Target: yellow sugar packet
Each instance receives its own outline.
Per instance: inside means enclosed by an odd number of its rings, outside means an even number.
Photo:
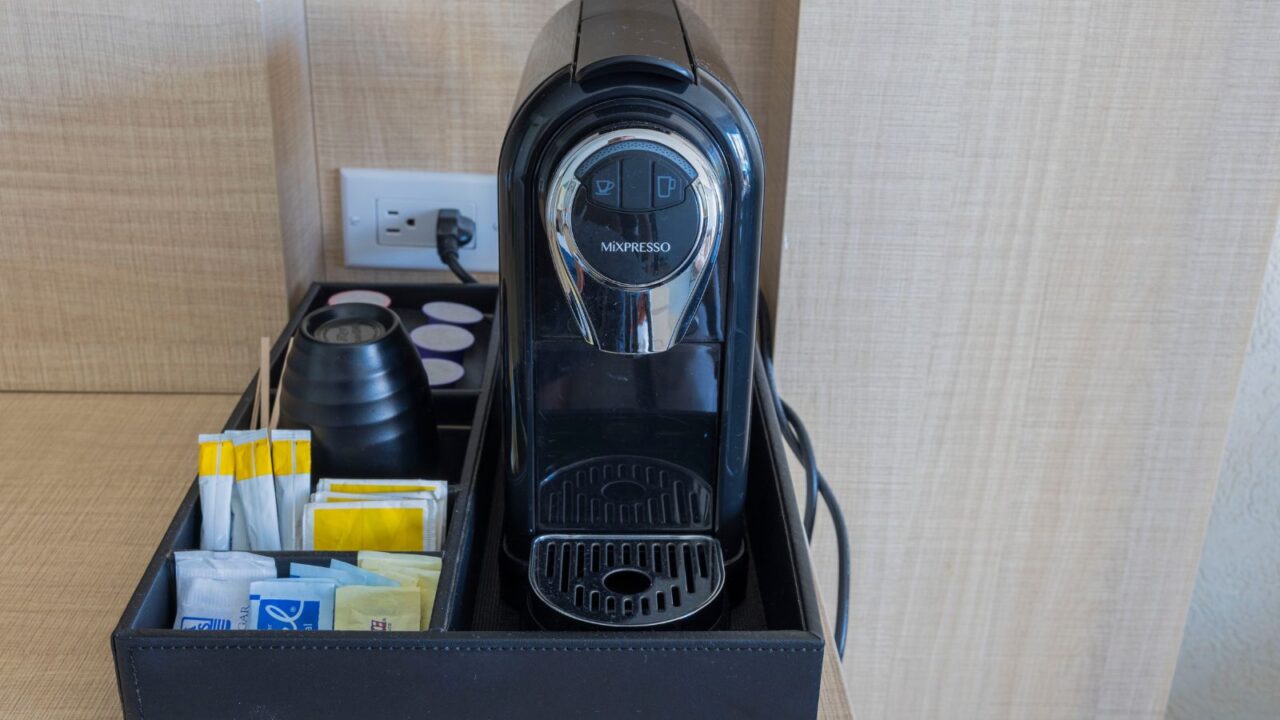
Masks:
[[[203,434],[198,436],[198,479],[201,513],[200,548],[206,550],[226,551],[231,549],[232,520],[231,513],[231,502],[234,479],[234,454],[232,442],[225,434]]]
[[[363,567],[365,562],[380,564],[401,564],[426,570],[434,570],[438,571],[442,569],[442,558],[437,556],[411,553],[400,553],[369,550],[362,550],[357,553],[357,566]]]
[[[440,575],[440,569],[428,569],[419,564],[406,563],[387,558],[385,553],[378,553],[379,557],[367,557],[363,551],[357,563],[360,568],[376,572],[385,576],[411,576],[416,581],[420,595],[421,625],[423,629],[429,628]],[[427,558],[430,556],[394,556],[399,557]],[[440,558],[429,558],[438,562]]]
[[[281,549],[271,457],[271,453],[267,429],[247,431],[228,431],[235,453],[235,481],[232,494],[232,510],[237,516],[237,525],[242,520],[249,549],[257,551],[275,551]]]
[[[309,498],[311,481],[311,434],[309,430],[271,430],[270,435],[273,472],[280,542],[282,550],[296,550],[302,548],[302,519],[303,509]]]
[[[437,519],[438,505],[434,499],[421,500],[375,500],[351,502],[314,502],[305,504],[303,516],[303,550],[354,551],[370,549],[415,552],[440,550],[440,536]]]
[[[421,591],[414,587],[388,587],[349,585],[336,588],[333,630],[385,631],[417,631],[421,629]]]

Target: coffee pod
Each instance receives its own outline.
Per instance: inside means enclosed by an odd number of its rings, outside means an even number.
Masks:
[[[426,371],[432,388],[446,387],[455,383],[463,377],[465,373],[463,366],[456,362],[439,358],[429,358],[421,360]]]
[[[344,304],[359,303],[375,305],[385,308],[390,308],[392,302],[389,296],[376,291],[366,290],[348,290],[331,295],[326,304],[330,306]]]
[[[305,316],[285,361],[280,388],[280,425],[287,428],[309,429],[312,433],[313,476],[376,478],[432,477],[438,468],[438,442],[428,379],[421,360],[395,312],[371,304],[347,303],[321,308]]]
[[[467,330],[453,325],[443,324],[429,324],[415,329],[410,336],[421,357],[426,358],[439,358],[461,363],[465,351],[475,343],[474,335]]]
[[[446,301],[433,301],[422,305],[422,311],[430,324],[442,323],[466,328],[477,324],[482,321],[484,316],[482,312],[468,305]]]

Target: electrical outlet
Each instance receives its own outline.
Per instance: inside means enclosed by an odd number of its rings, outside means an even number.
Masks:
[[[344,168],[340,170],[345,265],[352,267],[418,269],[447,269],[436,252],[435,226],[439,209],[455,208],[476,222],[475,239],[459,250],[462,266],[473,272],[496,272],[498,267],[497,187],[495,175]]]

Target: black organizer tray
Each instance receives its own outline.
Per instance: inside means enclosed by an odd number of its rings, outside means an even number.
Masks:
[[[198,490],[194,481],[111,637],[125,718],[295,718],[436,717],[443,718],[561,718],[622,715],[650,718],[814,718],[817,705],[824,646],[810,567],[767,385],[756,372],[747,514],[749,561],[747,588],[721,629],[710,631],[651,631],[547,632],[530,627],[523,614],[501,600],[499,586],[501,416],[496,332],[500,322],[489,314],[463,364],[468,374],[457,387],[434,391],[446,479],[451,482],[449,527],[443,552],[443,570],[430,629],[420,632],[181,631],[171,629],[174,611],[172,552],[198,546]],[[302,316],[337,291],[362,286],[387,293],[409,329],[425,321],[417,308],[429,300],[452,300],[490,311],[497,305],[494,285],[360,285],[329,283],[314,285],[272,350],[272,386],[278,376],[284,349]],[[323,563],[333,556],[352,561],[353,553],[273,552],[283,571],[290,561]],[[247,425],[255,384],[251,383],[227,422],[228,429]]]

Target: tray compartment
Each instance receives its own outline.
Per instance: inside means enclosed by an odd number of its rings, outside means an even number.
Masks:
[[[824,646],[808,559],[767,387],[757,376],[747,508],[749,571],[727,626],[711,631],[644,631],[550,632],[524,627],[518,614],[500,602],[497,563],[502,493],[497,479],[501,447],[497,344],[488,336],[478,387],[435,392],[438,415],[447,417],[450,478],[454,483],[443,568],[431,629],[418,632],[173,631],[172,551],[195,545],[198,532],[197,494],[194,482],[112,636],[123,711],[126,718],[387,717],[562,718],[609,712],[644,717],[687,718],[813,718],[816,712]],[[498,291],[494,286],[366,286],[392,295],[394,305],[412,308],[430,299],[454,299],[465,293],[477,307],[492,307]],[[304,312],[350,284],[315,286],[275,347],[273,380],[286,342]],[[285,565],[290,559],[321,563],[334,556],[352,559],[351,553],[268,553]],[[252,383],[231,417],[232,427],[246,419],[252,402]]]

